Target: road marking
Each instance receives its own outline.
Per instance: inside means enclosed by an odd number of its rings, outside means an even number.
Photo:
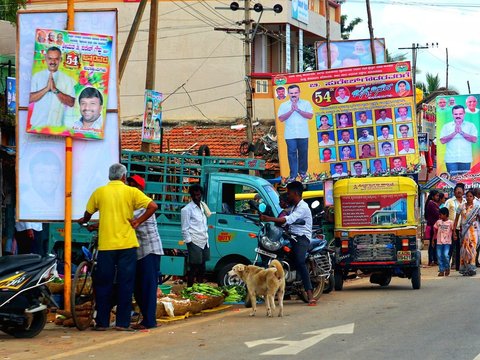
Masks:
[[[259,355],[296,355],[302,351],[316,344],[331,335],[338,334],[352,334],[354,331],[354,322],[349,324],[307,332],[302,334],[309,335],[315,335],[306,339],[297,341],[289,340],[281,340],[283,337],[264,339],[247,342],[244,344],[249,348],[261,345],[270,344],[284,345],[279,348],[262,353]]]

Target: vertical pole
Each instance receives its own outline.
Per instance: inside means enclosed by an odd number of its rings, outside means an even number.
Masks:
[[[469,80],[467,80],[468,94],[472,94],[471,93],[470,83]]]
[[[290,71],[291,73],[291,29],[290,24],[287,23],[286,25],[285,38],[286,36],[285,49],[285,71],[289,73]]]
[[[448,57],[448,48],[446,48],[446,88],[448,91],[448,70],[449,66]]]
[[[327,57],[327,68],[330,69],[331,67],[331,59],[330,38],[330,9],[329,0],[324,0],[325,2],[325,8],[326,28],[326,37]]]
[[[304,53],[303,46],[303,30],[301,29],[299,29],[299,45],[298,50],[299,48],[299,54],[298,52],[299,59],[298,64],[299,62],[298,71],[298,72],[302,72],[304,71],[304,67],[303,54]]]
[[[71,253],[72,231],[72,222],[71,224],[72,216],[72,153],[73,141],[72,137],[66,137],[65,144],[65,220],[64,255],[64,309],[67,311],[71,311],[70,295],[71,293]],[[74,30],[74,0],[67,0],[67,30],[72,31]]]
[[[252,40],[250,36],[251,30],[252,30],[250,14],[250,0],[245,0],[244,19],[244,24],[245,28],[244,32],[244,50],[245,60],[244,64],[245,68],[246,106],[246,132],[247,140],[249,144],[253,143],[253,129],[252,125],[253,105],[251,83],[251,44]],[[253,150],[249,152],[249,157],[253,158],[254,156]]]
[[[372,56],[372,60],[373,64],[376,64],[376,56],[374,42],[374,34],[372,20],[370,5],[370,0],[366,0],[367,13],[368,19],[368,25],[370,37],[370,47]]]
[[[156,63],[157,34],[158,24],[158,0],[151,0],[149,31],[148,44],[147,64],[146,79],[146,89],[151,90],[155,90]],[[151,144],[146,142],[142,142],[141,147],[142,152],[151,152]]]

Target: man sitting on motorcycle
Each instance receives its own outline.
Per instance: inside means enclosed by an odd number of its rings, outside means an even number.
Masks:
[[[297,241],[292,241],[292,254],[297,270],[300,273],[304,288],[307,293],[309,302],[308,306],[316,306],[316,301],[313,297],[312,286],[305,261],[307,252],[309,247],[312,233],[312,216],[308,204],[302,199],[303,185],[298,180],[287,184],[287,191],[288,199],[292,207],[290,214],[286,216],[277,218],[261,214],[259,219],[264,222],[273,222],[279,225],[289,225],[290,231],[296,237]],[[293,224],[296,220],[304,220],[305,224],[301,225]]]

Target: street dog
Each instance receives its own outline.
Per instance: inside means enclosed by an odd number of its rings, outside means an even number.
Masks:
[[[275,310],[275,293],[277,297],[279,309],[278,316],[283,317],[283,299],[285,291],[285,279],[284,270],[281,264],[278,260],[273,260],[267,269],[253,265],[236,264],[229,273],[230,277],[236,275],[246,284],[248,291],[248,295],[251,301],[252,309],[250,316],[255,316],[256,312],[256,295],[262,295],[265,297],[266,308],[268,317],[272,317]]]

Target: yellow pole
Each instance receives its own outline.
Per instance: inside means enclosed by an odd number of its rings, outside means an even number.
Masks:
[[[73,140],[71,137],[67,137],[65,143],[65,214],[64,261],[64,308],[67,312],[71,310],[70,296],[71,292],[71,259],[72,221],[72,152]],[[67,30],[72,31],[74,30],[74,0],[67,0]]]

